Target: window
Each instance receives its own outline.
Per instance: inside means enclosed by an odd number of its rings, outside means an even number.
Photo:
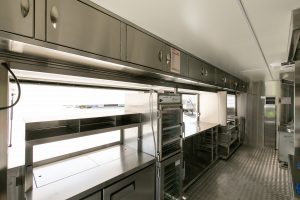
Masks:
[[[14,167],[24,163],[25,157],[25,122],[47,121],[69,119],[95,117],[108,112],[114,114],[124,111],[125,95],[129,93],[134,93],[137,91],[109,89],[103,89],[87,87],[64,86],[45,84],[32,84],[22,83],[22,96],[19,103],[13,108],[12,133],[10,137],[12,144],[8,151],[8,163],[9,167]],[[38,145],[33,146],[33,158],[35,162],[84,150],[90,149],[98,146],[120,142],[120,130],[93,135]],[[10,83],[10,90],[11,94],[16,91],[16,83]]]
[[[190,122],[197,121],[198,113],[198,95],[188,94],[182,94],[183,110],[184,110],[183,119],[184,122]]]

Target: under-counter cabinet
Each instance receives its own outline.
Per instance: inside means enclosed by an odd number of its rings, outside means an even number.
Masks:
[[[163,69],[163,56],[164,43],[147,34],[140,31],[128,25],[127,28],[127,37],[126,60],[131,63],[137,64],[148,67],[161,70]]]
[[[103,189],[103,200],[142,200],[140,199],[147,200],[151,200],[155,199],[155,170],[154,165],[151,166],[146,168],[110,186]]]
[[[101,190],[97,192],[96,192],[81,199],[82,200],[102,200],[102,190]]]
[[[183,146],[184,175],[183,186],[185,190],[193,183],[197,180],[197,178],[207,170],[218,158],[218,124],[201,122],[197,122],[193,123],[186,123],[186,133]]]
[[[0,4],[0,30],[12,33],[29,37],[33,37],[34,33],[34,4],[33,0],[2,0]]]
[[[121,22],[118,20],[100,11],[95,8],[76,0],[47,0],[46,31],[46,41],[52,43],[68,47],[111,58],[120,59],[121,57]]]

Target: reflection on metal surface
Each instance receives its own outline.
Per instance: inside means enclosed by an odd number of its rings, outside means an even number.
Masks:
[[[295,66],[295,120],[294,124],[295,130],[295,155],[299,155],[300,153],[300,61],[296,61]]]
[[[276,98],[274,97],[266,97],[266,101],[264,107],[264,143],[265,147],[270,147],[275,148],[276,146]]]
[[[198,180],[185,194],[188,200],[239,200],[290,200],[290,192],[288,184],[288,175],[287,170],[279,167],[277,153],[274,149],[268,148],[259,148],[244,145],[240,147],[238,151],[227,161],[220,161]]]
[[[1,184],[0,191],[0,199],[6,199],[7,197],[7,148],[8,144],[9,116],[8,111],[10,110],[0,110],[0,163],[0,186]],[[1,66],[0,67],[0,107],[4,107],[8,105],[9,103],[9,98],[8,91],[9,93],[8,78],[8,73],[6,69]]]

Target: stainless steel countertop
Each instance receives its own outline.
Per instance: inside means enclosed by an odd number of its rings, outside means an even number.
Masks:
[[[185,123],[185,138],[191,137],[192,136],[203,132],[214,127],[218,126],[220,124],[215,123],[211,123],[205,122],[199,121],[201,122],[191,122]]]
[[[58,200],[63,199],[67,199],[72,197],[81,198],[89,194],[97,191],[107,186],[152,164],[155,163],[154,157],[125,146],[115,146],[106,149],[69,159],[34,168],[34,178],[33,183],[34,187],[32,191],[27,194],[27,199],[30,200],[53,199]]]
[[[292,192],[292,199],[295,200],[300,200],[300,196],[298,193],[297,195],[296,184],[300,184],[300,161],[300,156],[297,156],[289,155],[288,160],[289,171],[289,175]],[[300,188],[298,189],[300,192]],[[299,165],[298,168],[297,165],[298,165]]]

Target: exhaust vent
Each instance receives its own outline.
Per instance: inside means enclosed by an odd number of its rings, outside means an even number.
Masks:
[[[290,42],[289,57],[289,61],[293,61],[300,60],[300,42],[299,44],[300,36],[300,9],[297,9],[292,12],[292,17],[291,32],[292,34]]]

